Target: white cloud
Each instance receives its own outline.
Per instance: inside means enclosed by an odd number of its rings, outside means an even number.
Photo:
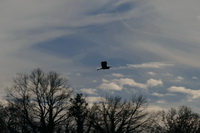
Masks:
[[[167,110],[167,109],[160,106],[154,105],[150,105],[147,109],[147,111],[154,112],[160,111]]]
[[[157,74],[154,72],[148,72],[149,75],[155,76]]]
[[[191,78],[197,80],[199,78],[195,76],[194,76]]]
[[[101,89],[108,90],[112,90],[119,91],[123,89],[122,86],[119,85],[113,82],[108,82],[110,83],[104,82],[106,83],[102,83],[99,87]]]
[[[106,99],[104,98],[99,96],[97,97],[86,97],[86,101],[90,103],[92,103],[100,101],[104,101]]]
[[[168,96],[174,96],[174,94],[168,93],[164,94],[153,92],[155,93],[150,94],[153,96],[161,97]]]
[[[191,95],[193,99],[198,98],[200,98],[200,90],[194,90],[186,88],[181,86],[177,87],[178,86],[173,86],[169,88],[168,87],[168,91],[173,92],[185,93],[186,94]]]
[[[103,79],[102,78],[102,82],[105,83],[109,83],[109,80]]]
[[[163,85],[163,83],[161,79],[157,80],[155,79],[151,79],[147,80],[146,84],[136,82],[136,81],[130,78],[120,78],[118,79],[113,79],[109,81],[110,80],[103,79],[102,82],[103,82],[99,87],[100,89],[113,90],[119,91],[120,90],[124,90],[122,89],[126,88],[126,86],[132,87],[136,87],[144,89],[147,89],[149,87],[154,87]]]
[[[159,101],[155,101],[160,104],[166,103],[166,101],[164,100],[157,100]]]
[[[170,73],[164,73],[163,76],[167,76],[172,77],[174,75]]]
[[[174,66],[174,64],[172,64],[161,62],[147,62],[149,63],[135,64],[128,64],[125,66],[121,66],[117,68],[112,68],[115,70],[121,69],[125,69],[140,68],[150,68],[154,69],[159,68],[163,68],[167,67]],[[156,73],[151,72],[148,74],[154,74]]]
[[[124,75],[120,73],[112,73],[111,75],[114,77],[124,77]]]
[[[158,93],[152,93],[153,96],[162,97],[165,95]]]
[[[147,82],[147,86],[154,87],[155,86],[159,86],[163,85],[163,82],[160,78],[159,80],[153,79],[149,79]]]
[[[127,85],[133,87],[137,87],[141,88],[146,89],[146,85],[144,84],[135,82],[133,79],[127,78],[122,78],[118,79],[113,81],[115,81],[122,85]]]
[[[127,65],[129,69],[130,68],[162,68],[166,67],[173,66],[173,64],[171,64],[160,62],[148,62],[150,63],[136,64],[129,64]]]
[[[132,87],[137,87],[141,88],[146,89],[146,85],[144,84],[135,82],[133,79],[127,78],[121,78],[119,79],[115,79],[108,81],[110,80],[103,79],[102,82],[103,82],[99,87],[100,89],[113,90],[120,91],[118,90],[123,90],[125,85]]]
[[[98,95],[97,94],[97,93],[95,89],[89,89],[83,88],[85,89],[81,89],[82,92],[88,94]]]
[[[92,80],[93,83],[96,83],[98,81],[96,80]]]
[[[174,82],[181,82],[184,78],[180,76],[178,76],[173,80],[170,81]]]

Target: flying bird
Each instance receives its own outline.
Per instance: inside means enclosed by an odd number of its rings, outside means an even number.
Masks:
[[[101,64],[101,68],[100,68],[96,70],[106,69],[110,69],[111,66],[107,66],[107,61],[102,61]]]

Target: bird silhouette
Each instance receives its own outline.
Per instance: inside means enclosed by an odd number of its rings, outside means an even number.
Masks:
[[[110,69],[111,66],[107,66],[107,61],[102,61],[101,64],[101,68],[100,68],[96,70],[106,69]]]

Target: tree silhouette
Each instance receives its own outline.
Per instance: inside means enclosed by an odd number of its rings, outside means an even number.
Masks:
[[[178,109],[172,108],[168,111],[162,111],[160,114],[160,121],[156,122],[158,123],[156,124],[160,126],[157,126],[157,131],[153,131],[155,132],[172,133],[199,133],[200,131],[200,118],[199,114],[193,112],[190,107],[184,106],[180,106]]]
[[[30,127],[32,132],[52,133],[57,129],[65,122],[67,118],[67,114],[66,114],[68,106],[70,96],[72,92],[70,88],[66,79],[57,73],[55,72],[50,72],[46,74],[40,69],[34,69],[30,75],[22,74],[18,74],[16,78],[14,78],[14,86],[8,90],[8,101],[18,107],[19,114],[21,115],[20,118],[23,119],[24,123],[26,123],[28,127]]]
[[[126,101],[122,101],[122,97],[107,97],[105,100],[95,104],[92,109],[91,119],[93,120],[93,125],[95,132],[100,133],[104,132],[105,133],[127,133],[136,132],[138,133],[143,131],[147,128],[150,123],[151,119],[147,117],[148,115],[149,114],[145,112],[146,105],[147,106],[145,98],[142,96],[133,96],[132,100],[128,102]]]
[[[3,133],[7,133],[7,121],[6,123],[7,114],[5,110],[5,108],[3,104],[0,104],[0,132]]]
[[[71,104],[70,108],[69,109],[69,113],[70,117],[72,117],[75,122],[75,131],[78,133],[88,133],[90,132],[91,124],[89,119],[88,118],[89,111],[88,106],[88,104],[82,94],[76,94],[76,96],[70,100]]]

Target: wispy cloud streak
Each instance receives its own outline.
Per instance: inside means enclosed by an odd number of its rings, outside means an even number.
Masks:
[[[174,64],[165,63],[161,62],[147,62],[149,63],[135,64],[128,64],[125,66],[121,66],[116,68],[112,68],[115,70],[120,69],[126,69],[141,68],[149,68],[153,69],[162,68],[174,66]]]

